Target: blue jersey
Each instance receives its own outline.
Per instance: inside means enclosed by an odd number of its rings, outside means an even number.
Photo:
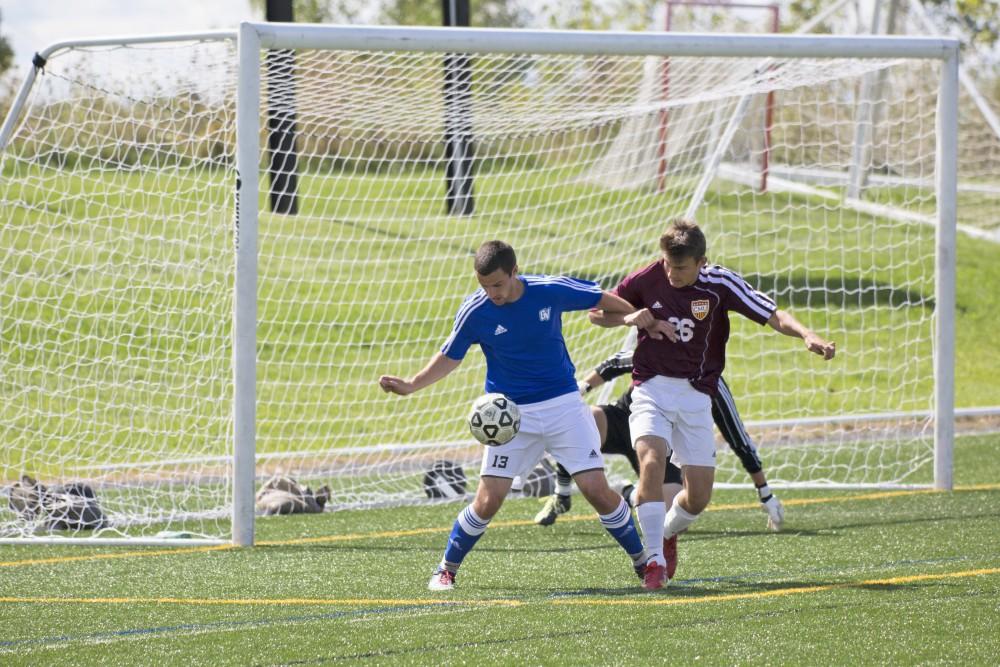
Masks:
[[[519,277],[525,288],[521,297],[515,302],[497,306],[487,296],[483,289],[479,289],[464,301],[456,316],[453,331],[440,351],[453,360],[462,360],[472,344],[479,344],[486,358],[487,368],[485,392],[501,392],[520,404],[535,403],[578,391],[575,377],[575,368],[568,353],[561,329],[561,316],[564,311],[585,310],[595,307],[604,293],[596,283],[564,277],[523,275]]]

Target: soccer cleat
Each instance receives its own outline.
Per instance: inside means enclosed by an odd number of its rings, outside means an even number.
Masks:
[[[768,529],[774,532],[779,532],[782,528],[784,517],[784,509],[777,496],[771,495],[767,500],[762,502],[762,509],[767,513],[768,517],[767,525]]]
[[[646,569],[646,563],[641,563],[639,564],[634,564],[634,570],[636,574],[640,580],[644,580],[645,573]]]
[[[432,591],[448,591],[453,590],[455,582],[455,573],[439,568],[432,576],[428,584],[428,589]]]
[[[544,506],[536,515],[534,519],[535,523],[542,526],[546,526],[554,524],[558,516],[569,511],[571,507],[571,497],[557,494],[552,494],[546,501]]]
[[[647,590],[656,590],[661,588],[669,581],[666,575],[666,570],[664,566],[655,561],[646,562],[642,587]]]
[[[620,494],[625,500],[629,507],[633,509],[635,508],[634,500],[634,496],[635,486],[632,484],[626,484],[620,489]]]
[[[673,579],[676,572],[678,562],[677,545],[677,534],[668,539],[664,537],[663,544],[663,551],[666,562],[666,577],[668,581]]]

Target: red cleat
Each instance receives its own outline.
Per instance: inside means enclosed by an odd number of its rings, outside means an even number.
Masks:
[[[455,578],[455,574],[447,570],[442,569],[438,569],[431,578],[428,585],[428,589],[432,591],[449,591],[454,588]]]
[[[642,585],[645,590],[656,590],[662,588],[668,581],[666,574],[665,567],[654,561],[649,561],[646,565]]]
[[[677,543],[677,534],[663,541],[663,551],[666,564],[666,576],[668,580],[673,580],[676,571],[678,562]]]

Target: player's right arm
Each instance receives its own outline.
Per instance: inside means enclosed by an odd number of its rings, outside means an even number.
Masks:
[[[379,385],[384,391],[402,395],[408,395],[434,383],[442,379],[454,370],[461,364],[461,360],[455,360],[439,352],[430,360],[426,366],[410,379],[405,379],[388,375],[382,375],[379,379]]]
[[[452,332],[438,353],[415,375],[408,379],[383,374],[379,379],[379,385],[384,391],[402,395],[408,395],[434,383],[445,377],[460,365],[471,345],[478,342],[473,326],[469,322],[470,316],[489,299],[481,288],[465,300],[456,315]]]

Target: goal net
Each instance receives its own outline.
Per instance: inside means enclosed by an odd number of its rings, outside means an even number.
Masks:
[[[770,150],[770,114],[810,114],[809,123],[822,123],[823,110],[791,105],[787,97],[780,101],[775,93],[751,96],[742,101],[745,107],[730,116],[741,125],[723,151],[719,176],[737,178],[750,184],[756,171],[758,189],[794,187],[798,192],[840,198],[841,188],[847,195],[841,205],[867,208],[864,202],[876,202],[899,215],[906,215],[906,208],[894,206],[883,188],[934,191],[934,178],[899,165],[891,132],[899,129],[898,119],[885,119],[885,100],[903,100],[911,90],[927,84],[907,77],[921,75],[914,71],[891,77],[878,73],[842,90],[843,95],[854,99],[852,123],[842,127],[854,135],[840,147],[845,152],[806,164]],[[959,105],[959,230],[974,238],[1000,243],[1000,221],[994,213],[1000,206],[1000,98],[987,92],[996,89],[996,79],[983,79],[984,72],[995,72],[996,54],[984,47],[971,45],[963,51]],[[677,108],[668,105],[657,117],[631,118],[591,172],[599,183],[609,172],[621,175],[614,184],[629,187],[654,183],[685,148],[684,142],[692,124],[699,125],[706,110],[688,106]],[[937,19],[917,0],[837,0],[794,28],[796,34],[933,36],[942,33]],[[664,0],[650,22],[650,31],[759,33],[778,30],[780,16],[791,16],[793,3],[759,4],[721,0]],[[683,60],[649,58],[634,98],[639,105],[670,99],[672,78],[686,76],[677,69],[684,66]],[[725,79],[743,80],[748,74],[735,66],[715,73],[717,86]],[[742,66],[753,69],[762,62],[745,61]],[[968,36],[958,35],[967,44]]]
[[[725,109],[714,107],[712,100],[682,105],[661,104],[677,94],[671,83],[688,83],[698,72],[685,72],[685,68],[698,65],[692,59],[649,57],[643,63],[642,75],[635,101],[639,105],[659,105],[659,113],[635,115],[625,120],[614,140],[591,167],[590,174],[596,183],[614,187],[663,186],[672,163],[688,158],[687,136],[704,129],[706,113],[725,113]],[[730,3],[723,0],[665,0],[654,13],[651,30],[672,32],[760,34],[777,32],[780,26],[780,8],[775,4]],[[769,114],[773,114],[776,91],[772,90],[764,94],[747,96],[736,122],[740,131],[733,133],[726,149],[727,160],[739,162],[747,173],[756,172],[759,176],[758,189],[766,190],[771,122]],[[742,59],[712,73],[714,87],[737,85],[753,76],[756,69],[768,66],[759,59]],[[714,131],[721,132],[725,128],[722,122],[716,122]]]
[[[821,38],[794,56],[671,53],[670,97],[636,101],[651,54],[693,43],[682,36],[488,32],[384,29],[295,27],[311,41],[295,42],[282,27],[253,25],[265,45],[252,72],[241,66],[232,36],[85,44],[54,50],[3,131],[0,277],[4,445],[0,452],[0,478],[9,501],[0,505],[0,538],[63,536],[151,539],[180,532],[215,539],[229,537],[234,502],[247,504],[246,489],[278,473],[333,490],[329,508],[355,508],[427,501],[420,478],[442,458],[461,465],[474,485],[481,451],[463,422],[469,404],[482,391],[484,364],[475,350],[447,379],[404,399],[379,391],[379,374],[413,375],[448,337],[461,298],[475,289],[471,254],[482,241],[500,237],[516,247],[522,271],[592,278],[610,290],[627,273],[657,257],[657,239],[671,218],[691,213],[707,232],[711,260],[737,271],[839,347],[837,359],[825,364],[793,340],[734,318],[726,378],[757,439],[770,477],[778,484],[929,485],[935,481],[935,354],[947,359],[950,339],[934,335],[943,308],[935,268],[937,192],[903,185],[879,187],[861,208],[845,206],[840,189],[759,188],[759,171],[719,153],[719,146],[751,146],[764,129],[759,113],[733,120],[747,97],[777,96],[770,149],[785,165],[844,167],[852,153],[858,90],[871,76],[908,82],[905,94],[884,97],[882,156],[905,176],[933,181],[938,150],[937,107],[944,49],[916,39],[897,54],[876,39],[858,46],[865,58],[835,57]],[[628,124],[666,112],[692,114],[660,183],[627,183],[630,165],[597,170]],[[80,484],[92,489],[106,519],[99,527],[54,526],[44,501],[34,514],[16,506],[22,474],[48,486],[49,506]],[[617,349],[623,331],[593,328],[582,314],[568,314],[562,321],[569,351],[581,374]],[[234,439],[255,448],[248,480],[234,460]],[[730,456],[720,454],[722,481],[746,481]],[[246,109],[256,88],[261,102],[239,118],[243,148],[237,149],[237,108]],[[286,201],[285,213],[271,212],[272,193]],[[703,36],[695,49],[726,45]]]

